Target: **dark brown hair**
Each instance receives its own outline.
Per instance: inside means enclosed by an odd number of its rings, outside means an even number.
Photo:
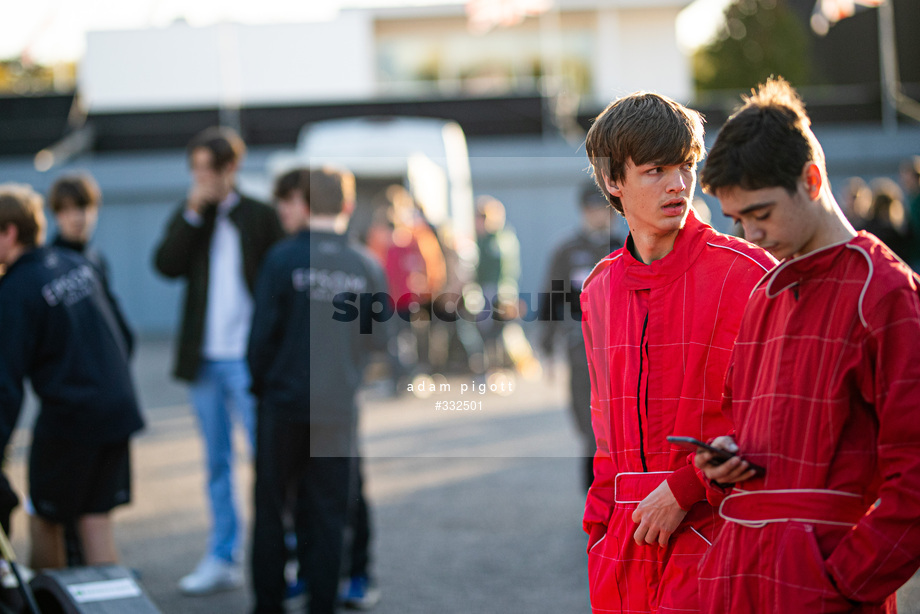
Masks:
[[[668,166],[701,159],[705,151],[703,119],[699,113],[686,107],[667,97],[647,92],[638,92],[614,101],[596,118],[587,135],[586,150],[593,169],[594,179],[601,191],[613,207],[622,214],[623,208],[619,198],[611,195],[604,184],[604,175],[614,182],[623,181],[627,162],[631,160],[635,166],[654,163]]]
[[[297,168],[280,175],[274,185],[274,198],[279,199],[289,196],[295,190],[300,192],[310,208],[311,214],[322,215],[337,215],[341,213],[345,202],[353,201],[355,197],[355,178],[350,172],[329,167],[313,168]]]
[[[95,180],[89,174],[76,174],[62,176],[56,180],[49,191],[48,203],[53,213],[57,213],[62,209],[66,200],[72,201],[78,208],[83,209],[100,206],[101,200],[101,193]]]
[[[207,128],[192,138],[187,147],[187,156],[189,160],[195,150],[203,148],[211,152],[213,169],[219,171],[226,169],[229,165],[242,159],[246,150],[245,144],[237,132],[229,127],[219,126]]]
[[[310,173],[308,169],[302,168],[297,168],[286,172],[276,178],[273,190],[273,196],[275,200],[280,200],[289,197],[293,191],[300,191],[306,201],[309,202],[308,198],[310,191]]]
[[[810,120],[805,112],[804,103],[789,83],[781,78],[769,78],[748,96],[743,97],[743,104],[728,120],[719,133],[700,176],[700,183],[706,192],[715,195],[721,189],[736,186],[748,191],[781,186],[791,194],[795,192],[804,167],[809,162],[816,162],[826,180],[824,153],[810,127]]]

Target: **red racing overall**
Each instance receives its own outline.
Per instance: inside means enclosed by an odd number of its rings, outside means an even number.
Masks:
[[[624,249],[616,250],[596,267],[585,283],[582,296],[583,326],[590,372],[592,423],[598,448],[594,463],[595,479],[587,497],[583,528],[589,533],[589,584],[593,612],[697,612],[697,566],[720,522],[715,509],[706,501],[706,491],[686,452],[667,443],[667,435],[691,436],[705,440],[727,431],[729,424],[719,411],[725,374],[744,308],[753,287],[775,263],[765,252],[743,241],[718,233],[690,214],[669,255],[646,266]],[[666,479],[680,506],[689,512],[666,548],[633,542],[636,525],[630,518],[638,503]]]
[[[769,612],[788,614],[893,612],[894,593],[920,566],[920,305],[916,276],[872,235],[861,232],[857,237],[784,262],[763,280],[751,297],[738,337],[726,386],[725,413],[734,421],[737,442],[745,458],[766,467],[766,476],[741,483],[721,505],[726,524],[700,568],[701,605],[704,612],[742,614]]]

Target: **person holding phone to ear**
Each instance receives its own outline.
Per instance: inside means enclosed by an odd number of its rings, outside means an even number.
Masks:
[[[713,464],[714,453],[701,449],[694,461],[714,485],[709,497],[713,503],[724,496],[719,512],[726,521],[718,538],[700,565],[700,599],[703,612],[810,614],[846,612],[864,614],[896,611],[894,592],[920,568],[920,350],[920,278],[873,234],[855,231],[843,215],[829,188],[823,151],[812,130],[801,99],[784,79],[770,79],[755,91],[721,129],[700,179],[705,190],[719,198],[723,213],[742,225],[747,238],[782,260],[754,289],[742,320],[726,382],[723,411],[733,422],[735,434],[714,439],[711,444],[737,454],[721,464]],[[766,467],[759,477],[751,463]]]
[[[174,374],[190,383],[190,400],[197,416],[206,451],[207,489],[211,510],[211,527],[207,552],[193,571],[179,581],[179,590],[188,595],[202,595],[243,586],[243,570],[239,558],[242,532],[236,506],[233,481],[233,423],[241,422],[253,447],[255,442],[255,402],[250,391],[251,379],[245,357],[253,309],[253,292],[259,268],[270,247],[284,234],[274,208],[240,194],[236,187],[236,179],[246,148],[238,133],[227,127],[211,127],[194,136],[186,149],[192,181],[186,199],[179,205],[168,222],[154,256],[154,267],[165,277],[185,280],[186,289]]]

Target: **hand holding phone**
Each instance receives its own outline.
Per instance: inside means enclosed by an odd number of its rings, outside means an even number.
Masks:
[[[710,465],[717,466],[734,457],[736,453],[725,449],[716,447],[692,437],[682,436],[669,436],[665,439],[671,443],[693,452],[698,452],[700,449],[705,450],[713,454],[712,458],[709,462]],[[763,477],[766,472],[765,468],[745,459],[751,469],[755,471],[755,477]]]

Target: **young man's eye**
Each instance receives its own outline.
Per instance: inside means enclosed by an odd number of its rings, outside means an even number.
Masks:
[[[766,211],[766,212],[759,215],[754,215],[755,220],[762,221],[768,219],[770,215],[770,211]]]
[[[692,171],[695,167],[696,166],[695,162],[688,162],[683,164],[683,169],[687,171]]]

